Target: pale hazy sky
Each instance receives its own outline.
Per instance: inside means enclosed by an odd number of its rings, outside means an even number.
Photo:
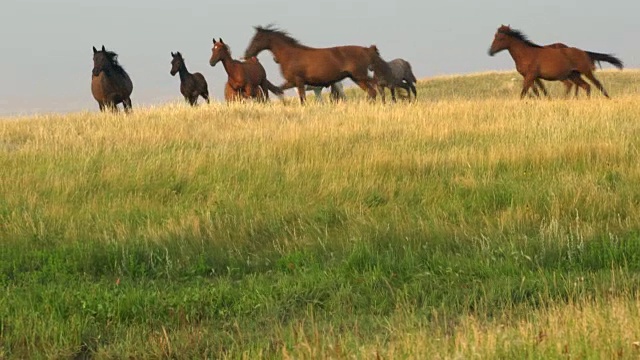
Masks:
[[[221,99],[226,76],[221,63],[214,68],[208,65],[213,37],[221,37],[231,46],[234,57],[241,57],[254,32],[253,26],[273,23],[286,30],[306,45],[320,47],[352,44],[369,46],[376,43],[384,59],[404,58],[410,62],[418,79],[444,74],[513,69],[513,63],[507,52],[489,58],[487,51],[497,27],[504,23],[521,30],[537,43],[563,42],[587,50],[617,54],[629,68],[640,68],[640,1],[552,0],[523,1],[511,0],[461,1],[395,0],[350,0],[332,1],[184,0],[2,0],[0,7],[0,115],[90,110],[97,111],[98,107],[90,92],[92,61],[92,46],[103,46],[117,52],[121,63],[134,81],[133,107],[157,104],[182,99],[179,93],[179,78],[169,76],[171,51],[181,51],[191,72],[200,71],[206,78],[214,98]],[[264,52],[259,56],[272,82],[280,85],[282,78],[269,53]]]

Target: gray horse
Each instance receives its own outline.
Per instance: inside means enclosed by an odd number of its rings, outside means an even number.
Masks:
[[[332,101],[338,101],[347,99],[345,94],[343,86],[341,81],[334,83],[330,86],[331,92],[330,97]],[[305,90],[308,91],[313,91],[318,102],[323,102],[321,93],[324,88],[325,87],[319,86],[306,85]]]
[[[395,88],[399,87],[404,89],[408,92],[409,101],[411,98],[411,91],[414,95],[414,101],[417,96],[417,91],[414,84],[418,81],[412,71],[411,66],[406,60],[399,58],[389,61],[379,65],[386,68],[385,74],[381,74],[375,71],[374,72],[374,79],[376,83],[383,102],[385,101],[385,95],[384,88],[387,87],[390,89],[391,95],[394,102],[396,101]]]

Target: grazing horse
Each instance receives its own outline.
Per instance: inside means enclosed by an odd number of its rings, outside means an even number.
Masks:
[[[94,65],[92,72],[91,90],[93,96],[99,105],[100,111],[104,111],[108,108],[117,113],[117,104],[122,103],[124,108],[125,112],[131,111],[132,105],[130,96],[133,89],[133,85],[129,76],[118,62],[116,53],[111,51],[106,51],[104,45],[99,51],[93,46],[93,59]]]
[[[219,41],[213,40],[212,55],[210,59],[210,65],[214,66],[221,61],[228,75],[228,79],[227,84],[236,92],[244,98],[256,98],[261,101],[268,101],[268,90],[279,96],[283,94],[283,91],[267,80],[265,69],[255,57],[247,57],[247,60],[243,62],[232,58],[230,49],[220,37]]]
[[[183,58],[180,52],[175,53],[171,52],[172,60],[171,62],[172,66],[170,73],[173,77],[179,72],[180,82],[180,92],[189,103],[191,106],[196,106],[198,97],[201,96],[209,103],[209,96],[207,83],[203,75],[198,72],[192,74],[188,71]]]
[[[368,76],[368,70],[375,60],[381,60],[379,54],[370,52],[367,47],[357,46],[342,46],[327,48],[316,48],[305,46],[284,31],[270,27],[255,27],[256,32],[245,52],[245,57],[257,56],[262,50],[270,50],[277,59],[285,82],[280,88],[284,90],[296,87],[302,104],[306,100],[305,85],[326,87],[343,79],[349,77],[369,94],[370,99],[375,99],[376,93],[373,79]]]
[[[502,25],[495,34],[494,39],[488,52],[490,57],[503,50],[508,50],[515,62],[517,71],[524,77],[523,87],[521,93],[521,99],[525,96],[528,90],[533,84],[542,85],[541,79],[553,81],[558,80],[570,80],[585,90],[589,97],[590,89],[580,75],[584,75],[608,98],[608,94],[602,85],[593,75],[594,61],[606,61],[622,69],[622,62],[613,55],[588,52],[575,48],[546,48],[531,42],[524,34],[517,30],[513,30],[508,26]],[[538,95],[538,91],[535,86],[531,89]]]
[[[405,89],[407,91],[409,100],[411,99],[411,91],[414,95],[414,101],[417,97],[417,92],[415,84],[417,80],[412,71],[411,66],[405,59],[398,58],[388,62],[385,61],[381,66],[386,67],[387,71],[385,72],[386,76],[382,73],[374,71],[374,78],[377,84],[379,93],[384,103],[385,101],[385,95],[384,88],[388,87],[391,93],[392,101],[396,101],[395,89],[398,87]],[[375,46],[371,46],[371,51],[376,51]]]

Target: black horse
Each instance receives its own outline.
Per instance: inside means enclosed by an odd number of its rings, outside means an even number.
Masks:
[[[187,69],[183,58],[180,52],[172,53],[171,54],[173,59],[171,60],[172,67],[169,73],[174,76],[179,73],[181,83],[180,86],[180,92],[189,103],[194,107],[197,103],[198,96],[202,96],[209,104],[209,95],[207,82],[202,74],[198,72],[192,74]]]

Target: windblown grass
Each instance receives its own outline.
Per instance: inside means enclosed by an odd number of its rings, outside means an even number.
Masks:
[[[0,272],[0,358],[68,357],[131,358],[178,357],[278,358],[371,357],[397,358],[636,357],[639,338],[637,310],[640,262],[639,111],[635,85],[640,72],[598,72],[614,100],[606,100],[594,93],[592,100],[517,100],[520,81],[513,72],[433,79],[420,84],[418,103],[381,104],[355,100],[340,104],[214,104],[193,109],[179,104],[136,110],[132,116],[91,113],[37,116],[0,120]]]

